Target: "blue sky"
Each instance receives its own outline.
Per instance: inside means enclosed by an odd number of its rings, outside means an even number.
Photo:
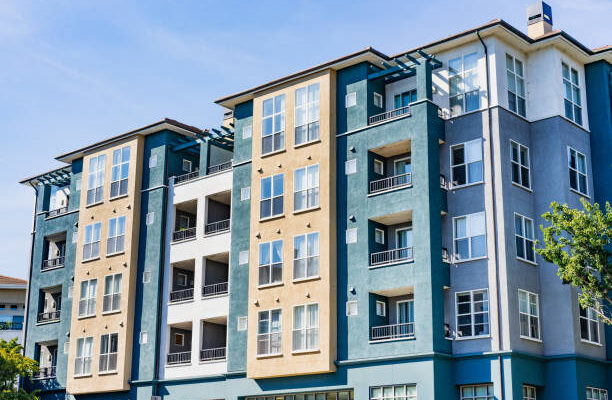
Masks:
[[[0,133],[4,139],[0,153],[0,182],[5,189],[0,194],[0,216],[3,227],[0,231],[0,274],[27,277],[33,205],[33,189],[18,185],[18,180],[59,166],[54,157],[69,150],[169,117],[201,127],[220,123],[221,109],[213,103],[214,99],[369,46],[389,54],[393,54],[500,17],[522,30],[526,30],[525,7],[533,1],[464,0],[460,1],[275,1],[128,1],[124,0],[50,1],[2,0],[0,7]],[[551,0],[555,28],[563,29],[589,47],[605,46],[612,37],[612,0]]]

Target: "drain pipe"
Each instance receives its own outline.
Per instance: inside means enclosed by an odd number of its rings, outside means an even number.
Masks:
[[[480,30],[476,30],[476,34],[484,49],[486,69],[485,67],[487,96],[487,113],[488,120],[487,139],[489,143],[490,156],[490,164],[492,173],[491,178],[491,190],[493,221],[494,253],[495,258],[496,274],[497,319],[498,333],[497,337],[498,345],[498,360],[501,391],[501,400],[505,399],[505,380],[502,363],[502,358],[499,352],[502,348],[502,344],[501,335],[502,331],[501,327],[500,308],[501,303],[499,289],[500,285],[498,248],[496,204],[495,197],[495,177],[493,159],[494,151],[492,139],[492,117],[490,97],[490,69],[488,55],[488,49],[480,34]]]

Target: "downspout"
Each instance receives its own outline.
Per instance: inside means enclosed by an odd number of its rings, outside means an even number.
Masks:
[[[489,68],[488,49],[480,34],[480,30],[476,30],[476,34],[484,50],[486,67],[485,70],[486,78],[488,127],[486,137],[489,143],[489,150],[491,155],[490,160],[490,167],[492,172],[491,179],[491,194],[492,202],[493,224],[494,252],[495,257],[496,277],[497,317],[498,335],[497,334],[498,348],[498,360],[501,391],[501,400],[505,399],[505,381],[502,363],[502,358],[499,352],[502,348],[502,343],[501,336],[502,332],[501,325],[500,308],[501,300],[499,288],[500,288],[500,281],[498,249],[497,220],[497,208],[495,196],[495,178],[493,158],[494,156],[494,149],[492,139],[492,115],[490,97],[490,77]]]

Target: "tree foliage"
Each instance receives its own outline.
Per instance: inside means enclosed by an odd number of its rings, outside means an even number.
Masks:
[[[612,301],[609,294],[612,289],[612,269],[610,247],[612,235],[612,208],[609,203],[605,203],[605,210],[601,210],[600,206],[596,203],[592,204],[582,199],[583,209],[572,208],[565,204],[561,205],[556,202],[551,202],[551,211],[541,215],[550,225],[540,227],[543,233],[544,246],[536,246],[536,250],[545,260],[558,266],[558,276],[566,283],[573,285],[581,290],[579,300],[582,307],[591,307],[599,316],[601,320],[608,324],[612,324]]]
[[[28,394],[23,391],[17,391],[16,386],[19,377],[26,377],[31,378],[33,373],[38,372],[38,366],[37,362],[23,355],[23,347],[19,344],[16,338],[9,341],[0,340],[0,399],[17,399],[21,400],[30,399],[36,399],[36,397]]]

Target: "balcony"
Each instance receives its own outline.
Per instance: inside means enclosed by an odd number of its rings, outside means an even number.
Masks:
[[[39,371],[32,376],[33,380],[43,380],[56,378],[56,366],[52,366],[48,367],[39,367]]]
[[[224,220],[218,221],[206,224],[205,229],[205,234],[207,235],[224,232],[230,230],[230,219],[226,219]]]
[[[174,230],[172,234],[172,243],[179,242],[195,238],[196,234],[197,208],[197,200],[192,200],[184,202],[175,205],[175,213]]]
[[[412,173],[405,173],[403,174],[395,175],[370,182],[369,194],[373,194],[385,191],[412,185]]]
[[[38,308],[39,312],[37,318],[37,323],[47,323],[59,321],[61,314],[61,305],[62,295],[61,286],[56,286],[56,287],[40,289],[39,293]]]
[[[50,322],[59,321],[61,312],[61,310],[54,310],[56,311],[51,311],[40,313],[38,315],[38,323],[43,323]]]
[[[368,125],[373,125],[381,123],[401,117],[410,115],[410,106],[406,106],[398,108],[392,110],[369,117]]]
[[[169,302],[173,303],[191,300],[194,298],[194,280],[195,260],[192,259],[172,264],[171,269],[171,290],[169,294]]]
[[[402,188],[412,186],[411,145],[411,140],[403,140],[391,143],[388,143],[378,147],[369,149],[368,154],[368,163],[370,164],[368,170],[369,188],[369,194],[371,195]]]
[[[231,198],[231,191],[227,191],[225,192],[217,193],[206,197],[206,222],[204,231],[205,235],[210,235],[230,231],[230,220]]]
[[[226,347],[220,347],[214,348],[204,349],[200,350],[200,361],[211,361],[222,360],[226,359]]]
[[[197,237],[196,236],[196,227],[192,227],[190,228],[183,228],[177,231],[174,231],[172,235],[172,242],[174,243],[183,241]]]
[[[199,170],[195,169],[197,170],[190,172],[177,176],[174,177],[174,184],[176,185],[184,183],[195,179],[199,177]]]
[[[202,289],[202,297],[204,298],[228,294],[229,266],[229,252],[221,253],[207,256],[204,261],[202,273],[203,274],[202,279],[203,284]]]
[[[414,260],[413,246],[412,211],[404,211],[399,213],[384,215],[370,219],[369,223],[370,245],[370,268],[373,268],[400,263],[409,262]]]
[[[403,248],[393,249],[375,253],[370,254],[370,266],[381,266],[396,263],[409,261],[413,261],[413,247],[405,247]]]
[[[389,325],[379,326],[372,327],[371,338],[372,341],[381,340],[386,340],[404,338],[414,338],[414,322],[407,323]]]
[[[370,342],[415,338],[414,313],[414,296],[412,287],[404,287],[385,290],[374,293],[370,293],[371,315],[370,319],[371,323]]]
[[[191,364],[192,331],[192,327],[191,322],[187,322],[169,326],[169,344],[166,362],[169,365]]]
[[[191,300],[193,299],[194,295],[194,291],[193,287],[188,289],[178,290],[170,292],[170,303],[177,302]]]
[[[169,365],[186,364],[190,364],[191,362],[191,351],[187,351],[185,352],[168,353],[167,356],[167,364]]]
[[[39,371],[33,375],[33,380],[41,380],[52,379],[56,377],[57,351],[58,348],[57,341],[46,342],[36,343],[35,348],[35,358],[39,365]]]
[[[208,285],[206,285],[202,287],[202,297],[210,297],[225,294],[229,293],[228,292],[228,282],[221,282],[223,283],[219,283]]]
[[[41,271],[43,271],[56,268],[63,267],[65,262],[65,258],[64,256],[60,256],[51,259],[43,260],[41,268]]]
[[[210,166],[207,169],[207,175],[210,175],[222,172],[228,170],[232,169],[232,160],[231,160],[218,164]]]
[[[63,232],[45,237],[43,247],[43,254],[46,254],[46,259],[42,261],[41,271],[57,268],[64,266],[65,261],[66,239],[66,232]]]
[[[46,218],[51,218],[59,216],[67,213],[68,211],[68,206],[63,206],[65,207],[62,207],[54,209],[47,211],[46,216]]]

